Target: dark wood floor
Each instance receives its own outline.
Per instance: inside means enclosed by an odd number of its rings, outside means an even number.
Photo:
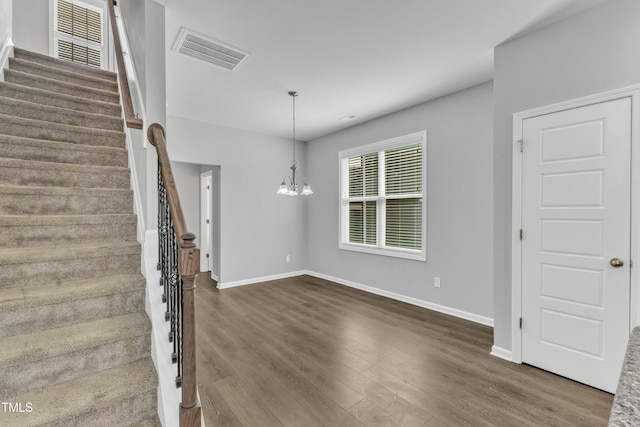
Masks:
[[[199,391],[207,427],[232,426],[429,426],[606,426],[612,400],[611,395],[534,368],[510,363],[489,355],[493,329],[459,319],[307,276],[287,279],[219,291],[206,277],[199,277],[197,292],[197,322]]]

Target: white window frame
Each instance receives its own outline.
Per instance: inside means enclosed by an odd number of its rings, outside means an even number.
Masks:
[[[102,29],[102,36],[103,38],[101,46],[96,43],[76,38],[67,34],[58,32],[58,21],[57,17],[58,0],[50,0],[50,55],[55,58],[58,58],[58,44],[57,42],[59,38],[70,41],[86,45],[101,50],[101,69],[112,70],[113,59],[112,56],[112,40],[107,5],[106,1],[111,0],[65,0],[80,5],[80,6],[89,8],[101,13]]]
[[[427,239],[427,131],[421,131],[410,134],[345,150],[339,152],[339,216],[340,220],[339,235],[339,249],[422,261],[426,261],[427,257],[426,243]],[[348,158],[378,152],[379,171],[384,171],[384,151],[416,144],[421,144],[423,156],[422,161],[422,192],[420,196],[422,200],[422,250],[417,250],[385,246],[386,212],[386,200],[404,197],[416,198],[416,195],[399,196],[395,195],[385,196],[385,178],[384,173],[378,173],[378,196],[349,197],[348,185],[349,181]],[[377,245],[372,245],[349,242],[349,203],[358,201],[377,201],[377,218],[376,225]]]

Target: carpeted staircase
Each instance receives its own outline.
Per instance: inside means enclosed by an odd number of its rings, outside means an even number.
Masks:
[[[145,312],[145,280],[140,274],[140,247],[136,239],[136,224],[118,92],[115,74],[16,49],[0,85],[0,401],[13,404],[0,406],[0,426],[160,426],[157,414],[157,376],[151,358],[151,324]]]

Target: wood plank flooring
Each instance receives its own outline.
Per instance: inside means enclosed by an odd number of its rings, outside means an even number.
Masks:
[[[491,356],[492,328],[356,290],[313,277],[305,276],[222,290],[203,275],[198,275],[196,301],[199,389],[206,425],[210,427],[235,426],[290,426],[294,427],[319,426],[605,426],[612,403],[611,395],[529,366],[513,364]]]

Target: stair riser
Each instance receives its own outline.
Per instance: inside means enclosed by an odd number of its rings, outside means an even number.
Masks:
[[[39,285],[45,282],[60,283],[64,281],[82,280],[116,274],[132,274],[140,272],[140,250],[133,253],[127,253],[87,258],[80,257],[75,259],[42,261],[17,264],[10,264],[2,266],[3,274],[0,278],[0,288],[10,288]]]
[[[123,131],[123,120],[119,118],[108,116],[88,115],[81,112],[65,109],[59,109],[52,107],[44,107],[38,104],[33,104],[27,105],[2,98],[0,101],[0,114],[11,115],[19,117],[56,123],[107,130],[119,131]]]
[[[43,77],[93,88],[107,91],[118,92],[118,87],[117,82],[100,79],[76,73],[69,74],[68,71],[53,67],[48,66],[44,68],[39,64],[28,63],[23,61],[17,60],[10,58],[9,63],[9,69],[23,72]]]
[[[118,174],[87,173],[76,171],[68,171],[57,169],[24,169],[9,167],[0,167],[0,184],[32,186],[51,187],[72,187],[95,188],[111,188],[128,189],[130,185],[129,171]]]
[[[80,128],[72,130],[59,129],[46,127],[38,127],[28,124],[10,122],[0,123],[0,131],[2,134],[28,138],[74,143],[95,146],[103,146],[121,148],[125,148],[125,137],[124,133],[113,134],[105,135],[84,131],[84,128]],[[36,122],[39,124],[46,122]]]
[[[95,103],[88,99],[55,96],[55,92],[44,91],[20,86],[0,84],[0,95],[6,97],[18,99],[39,104],[98,114],[101,114],[116,117],[121,117],[121,109],[120,105],[107,103]]]
[[[71,419],[52,424],[46,425],[53,427],[75,427],[98,426],[121,426],[124,419],[128,423],[140,421],[153,416],[157,413],[157,392],[155,388],[146,393],[136,396],[127,398],[113,404],[105,408],[97,408],[91,413]]]
[[[82,195],[67,195],[19,194],[0,194],[0,215],[41,215],[45,214],[60,215],[101,214],[122,213],[132,213],[133,199],[131,194],[111,197],[98,195],[94,196]]]
[[[17,58],[26,60],[47,66],[93,77],[96,77],[113,81],[117,81],[117,76],[113,73],[71,62],[62,61],[43,55],[35,54],[31,52],[16,48],[14,48],[14,57]]]
[[[88,165],[126,167],[128,166],[128,159],[125,151],[118,151],[105,153],[67,149],[61,149],[57,142],[51,142],[48,145],[46,140],[42,145],[28,145],[20,142],[0,141],[0,157],[25,160],[44,161],[59,163],[82,164]]]
[[[42,246],[121,242],[132,241],[136,239],[137,227],[135,221],[125,223],[83,224],[30,225],[20,226],[8,226],[0,227],[0,241],[6,242],[13,247],[38,247]]]
[[[25,308],[16,310],[0,312],[0,338],[18,335],[67,326],[76,323],[85,322],[132,313],[144,310],[145,294],[144,288],[133,291],[114,294],[79,300],[74,300],[58,304],[54,304]]]
[[[4,367],[0,368],[0,387],[3,391],[3,396],[15,396],[28,391],[37,391],[41,389],[75,379],[96,372],[139,360],[149,356],[151,332],[120,341],[108,343],[71,353],[19,365],[20,375],[15,375],[16,366]]]
[[[55,80],[49,79],[45,80],[18,72],[13,72],[9,69],[4,71],[5,81],[16,84],[50,91],[82,98],[86,98],[115,104],[119,103],[119,94],[110,92],[100,91],[93,89],[75,85],[69,86],[63,82],[59,82]]]

